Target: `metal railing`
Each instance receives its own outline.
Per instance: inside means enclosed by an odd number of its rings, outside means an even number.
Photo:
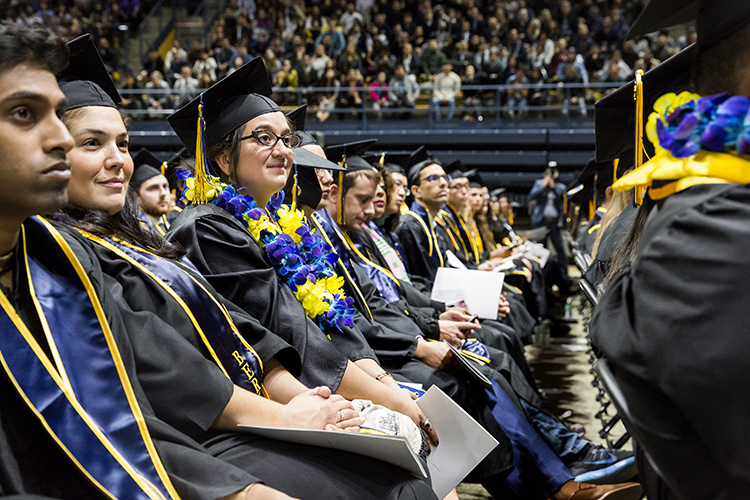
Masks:
[[[609,91],[620,87],[622,83],[593,82],[588,84],[576,83],[566,84],[562,83],[503,85],[464,85],[454,102],[454,120],[466,117],[478,121],[520,120],[527,116],[554,117],[569,119],[572,115],[593,116],[594,101]],[[274,99],[283,106],[293,107],[308,102],[308,113],[312,115],[320,111],[318,100],[321,95],[331,95],[337,91],[339,96],[351,91],[357,92],[361,102],[356,105],[342,106],[335,105],[330,111],[332,117],[350,121],[359,120],[364,130],[371,121],[393,118],[422,117],[427,118],[429,128],[435,126],[446,115],[446,105],[441,105],[439,119],[433,104],[434,93],[432,86],[423,84],[420,88],[420,93],[413,106],[401,107],[381,105],[379,110],[373,103],[369,86],[351,88],[342,86],[338,87],[274,88]],[[205,89],[178,90],[156,89],[123,90],[119,90],[124,99],[134,96],[144,104],[126,107],[123,112],[135,119],[156,119],[171,114],[176,108],[199,95]],[[527,100],[525,105],[510,100],[508,94],[525,91]],[[533,102],[537,104],[529,104],[528,98],[538,92],[544,97]],[[473,104],[467,104],[467,92],[476,100]],[[154,100],[160,102],[160,107],[153,107]],[[577,103],[573,103],[573,97],[577,97]]]

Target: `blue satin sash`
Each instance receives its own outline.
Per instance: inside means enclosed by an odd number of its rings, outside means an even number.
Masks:
[[[104,247],[133,265],[149,279],[153,280],[175,300],[188,316],[214,361],[236,385],[267,398],[263,383],[263,363],[258,355],[239,333],[224,306],[197,280],[184,269],[182,264],[162,258],[142,248],[108,238],[101,238],[79,229],[84,237]]]
[[[461,353],[481,365],[486,365],[491,361],[489,352],[486,346],[476,339],[466,339],[463,344],[461,349]]]
[[[24,274],[52,355],[50,360],[4,294],[0,291],[0,362],[20,395],[60,447],[91,482],[109,498],[150,499],[179,498],[156,451],[111,330],[93,286],[82,266],[60,234],[42,217],[32,217],[22,227],[20,250],[26,265]]]
[[[164,237],[169,227],[166,217],[164,215],[160,217],[161,221],[164,225],[163,229],[160,225],[159,227],[158,221],[141,209],[139,212],[139,217],[142,226],[151,231],[155,232]]]

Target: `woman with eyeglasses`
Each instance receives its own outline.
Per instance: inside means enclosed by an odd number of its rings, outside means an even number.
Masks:
[[[399,389],[391,377],[379,367],[376,356],[351,319],[353,312],[352,299],[342,292],[331,255],[305,223],[303,213],[290,210],[281,204],[288,175],[296,176],[301,183],[305,177],[293,165],[295,148],[301,144],[301,135],[293,132],[286,117],[267,96],[271,94],[270,85],[262,72],[264,68],[254,60],[207,91],[199,98],[169,117],[169,121],[187,148],[195,153],[197,119],[205,120],[205,134],[199,141],[206,146],[206,156],[216,175],[202,181],[200,167],[196,166],[196,175],[188,178],[186,196],[192,203],[173,224],[168,238],[185,248],[192,263],[221,294],[257,319],[267,328],[297,348],[302,358],[301,382],[309,386],[323,385],[349,399],[367,399],[407,415],[433,438],[437,437],[407,391]],[[204,191],[208,196],[199,198],[201,182],[210,182]],[[294,200],[298,207],[304,199]]]
[[[69,157],[71,163],[70,206],[55,215],[65,233],[106,276],[103,283],[115,297],[125,328],[134,350],[133,361],[144,395],[160,423],[146,417],[153,434],[167,437],[156,443],[157,452],[163,457],[170,480],[182,498],[230,498],[238,500],[291,498],[282,492],[300,498],[435,498],[429,484],[383,462],[332,450],[298,445],[236,432],[238,425],[354,431],[363,423],[352,404],[319,384],[311,390],[295,379],[300,364],[297,352],[245,312],[218,295],[183,256],[185,252],[141,228],[134,211],[137,206],[128,188],[134,165],[128,153],[128,133],[116,107],[119,96],[105,71],[103,80],[92,82],[88,76],[78,87],[63,87],[70,106],[62,117],[76,143]],[[330,355],[330,343],[318,348],[314,344],[302,345],[322,359],[339,359]],[[257,141],[277,140],[270,132],[250,134]],[[260,184],[272,185],[275,175],[263,173]],[[279,142],[293,144],[298,137],[284,133]]]

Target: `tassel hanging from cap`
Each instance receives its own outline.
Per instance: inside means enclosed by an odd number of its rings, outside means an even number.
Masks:
[[[167,162],[165,161],[161,163],[160,170],[161,175],[162,175],[166,176],[167,164]]]
[[[299,187],[298,185],[297,164],[296,160],[293,164],[294,168],[293,181],[292,196],[292,200],[291,207],[292,211],[295,211],[297,207],[297,199]]]
[[[612,184],[614,184],[617,180],[617,171],[619,164],[619,158],[615,158],[613,161],[613,177]]]
[[[194,197],[193,204],[204,204],[207,202],[206,197],[206,191],[208,176],[206,169],[206,163],[203,133],[205,129],[205,123],[203,115],[203,102],[201,93],[200,102],[198,108],[197,137],[196,141]]]
[[[379,163],[381,167],[384,166],[386,156],[386,152],[384,151],[383,151],[379,160]]]
[[[344,184],[345,170],[340,170],[338,173],[338,211],[336,221],[339,226],[345,224],[344,203]],[[345,150],[340,163],[338,165],[346,169],[346,155]]]
[[[637,70],[635,77],[634,97],[635,103],[635,145],[634,170],[639,169],[643,162],[643,154],[645,150],[643,142],[643,132],[644,128],[643,119],[643,83],[642,79],[643,75],[643,70]],[[638,208],[642,205],[646,187],[637,186],[634,191],[634,203]]]

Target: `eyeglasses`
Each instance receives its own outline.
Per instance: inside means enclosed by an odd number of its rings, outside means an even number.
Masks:
[[[452,179],[451,179],[450,175],[446,174],[438,175],[440,174],[431,174],[421,179],[420,183],[426,181],[430,182],[431,183],[437,182],[441,179],[443,179],[448,183],[450,183]]]
[[[315,172],[318,178],[320,179],[326,176],[327,173],[331,173],[330,172],[328,169],[322,168],[314,168]]]
[[[266,147],[274,147],[280,139],[288,149],[296,148],[302,142],[302,137],[295,132],[283,136],[279,136],[272,132],[267,130],[255,130],[248,136],[241,137],[240,142],[254,137],[260,144]]]
[[[451,190],[466,190],[468,191],[470,187],[469,183],[463,183],[459,184],[456,184],[450,187]]]

